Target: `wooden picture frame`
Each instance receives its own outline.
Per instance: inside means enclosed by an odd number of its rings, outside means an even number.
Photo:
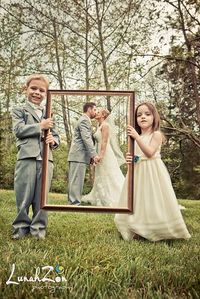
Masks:
[[[49,146],[44,142],[43,158],[42,171],[42,178],[41,197],[40,204],[41,208],[45,210],[50,211],[89,212],[114,213],[122,213],[133,214],[133,202],[134,186],[133,182],[134,174],[134,167],[133,163],[128,165],[128,193],[127,208],[122,207],[116,208],[112,207],[94,206],[84,206],[66,205],[53,205],[48,204],[48,194],[47,190],[48,186],[48,156]],[[86,90],[48,90],[47,96],[46,111],[46,118],[51,118],[52,102],[52,95],[61,96],[61,95],[70,96],[124,96],[128,98],[129,111],[128,120],[128,124],[134,127],[134,115],[135,99],[135,95],[134,91],[122,91]],[[128,150],[134,157],[134,140],[128,136]],[[44,132],[44,139],[46,137],[48,130]]]

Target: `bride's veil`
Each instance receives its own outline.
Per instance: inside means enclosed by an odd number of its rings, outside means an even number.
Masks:
[[[104,120],[109,124],[110,130],[110,144],[113,151],[117,159],[119,166],[120,166],[126,162],[126,161],[122,152],[119,145],[117,138],[117,128],[115,124],[113,115],[112,114],[108,114],[110,115]]]

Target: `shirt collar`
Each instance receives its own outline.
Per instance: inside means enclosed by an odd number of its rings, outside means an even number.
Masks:
[[[44,105],[40,104],[41,105],[37,105],[29,101],[27,101],[28,105],[34,109],[35,110],[39,110],[43,111],[44,107]]]

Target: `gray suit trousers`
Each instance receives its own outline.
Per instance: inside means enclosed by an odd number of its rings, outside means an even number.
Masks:
[[[78,202],[76,201],[81,202],[82,193],[83,189],[85,175],[87,164],[79,162],[69,162],[69,166],[68,183],[68,201],[71,203]]]
[[[42,173],[42,161],[34,159],[24,159],[22,160],[18,160],[16,164],[15,172],[14,187],[16,195],[17,213],[18,213],[12,225],[13,225],[14,233],[18,233],[19,228],[21,233],[25,235],[30,232],[32,235],[37,236],[42,234],[45,235],[45,231],[47,224],[47,212],[41,209],[40,208],[41,185]],[[53,173],[53,163],[49,162],[48,168],[49,188],[50,188],[51,181]],[[30,206],[32,206],[33,216],[32,214],[32,219],[28,216]]]

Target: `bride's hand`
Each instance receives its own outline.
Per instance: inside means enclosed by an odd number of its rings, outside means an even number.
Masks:
[[[101,160],[101,156],[97,156],[99,155],[95,156],[93,159],[94,163],[94,165],[97,165]]]

